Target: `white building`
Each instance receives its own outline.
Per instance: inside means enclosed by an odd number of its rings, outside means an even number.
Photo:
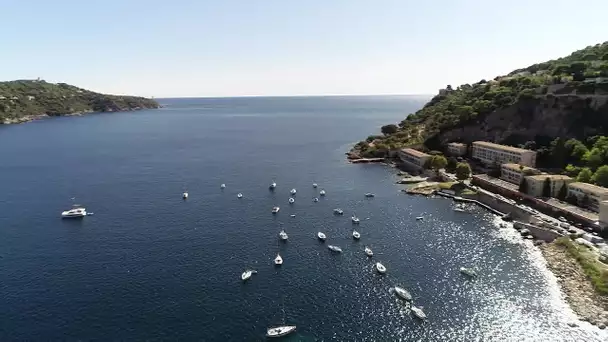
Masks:
[[[466,154],[467,150],[467,145],[463,143],[452,142],[447,145],[447,151],[449,155],[456,156],[463,156]]]
[[[599,221],[601,225],[603,225],[608,226],[608,201],[601,201],[599,205]]]
[[[409,166],[417,170],[423,169],[425,164],[428,159],[430,159],[431,155],[425,153],[414,149],[409,148],[406,148],[399,150],[398,155],[401,161],[407,166]]]
[[[573,182],[568,185],[568,194],[575,195],[578,199],[580,204],[586,194],[589,200],[588,208],[596,212],[600,212],[600,202],[608,200],[608,188],[601,187],[596,185],[580,182]]]
[[[520,164],[525,166],[534,167],[536,160],[536,152],[534,151],[503,145],[482,141],[477,141],[472,143],[472,157],[478,159],[486,165],[491,165],[495,164],[499,165],[507,163],[513,163]]]
[[[532,175],[536,175],[540,174],[540,171],[534,168],[529,167],[518,164],[507,163],[501,165],[501,176],[500,178],[511,183],[519,185],[523,176],[526,175],[530,176]]]
[[[543,193],[544,185],[547,178],[550,182],[550,197],[557,197],[559,192],[564,185],[568,186],[573,180],[572,178],[565,175],[560,175],[538,174],[540,175],[526,176],[525,177],[527,184],[527,193],[535,197],[544,197]]]

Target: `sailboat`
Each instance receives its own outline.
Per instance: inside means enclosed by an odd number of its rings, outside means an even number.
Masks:
[[[275,338],[285,336],[295,331],[297,326],[293,325],[285,325],[285,311],[282,303],[282,311],[283,315],[282,320],[282,325],[278,326],[271,327],[267,329],[266,337],[271,338]]]

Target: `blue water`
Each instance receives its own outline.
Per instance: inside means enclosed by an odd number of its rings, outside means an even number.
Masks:
[[[0,340],[162,340],[263,341],[266,327],[282,322],[281,306],[285,308],[286,321],[299,327],[286,341],[602,341],[607,334],[583,322],[575,329],[566,325],[577,319],[562,299],[553,276],[548,272],[538,251],[509,228],[498,228],[494,216],[471,206],[472,215],[453,212],[449,200],[409,196],[399,192],[394,170],[382,165],[348,165],[343,156],[352,143],[378,131],[381,125],[398,121],[424,103],[409,97],[315,97],[301,98],[181,99],[160,100],[166,107],[159,110],[50,119],[0,128]],[[430,318],[426,323],[416,321],[390,291],[395,284],[408,288]],[[96,214],[79,221],[60,220],[59,213],[72,205],[72,197]],[[373,247],[375,260],[383,262],[389,270],[385,276],[378,275],[362,252],[365,245]],[[355,212],[361,219],[361,242],[352,241],[350,215]],[[476,266],[482,276],[469,282],[457,270],[462,265]],[[328,192],[326,197],[313,204],[313,181]],[[258,271],[247,284],[240,281],[240,274],[249,267]],[[289,242],[280,245],[276,236],[282,227],[289,233]],[[333,256],[325,246],[329,243],[341,246],[345,253]],[[285,265],[276,269],[271,262],[279,249]],[[295,205],[288,205],[289,189],[298,188]],[[315,237],[318,230],[328,234],[328,243],[322,244]],[[346,210],[342,218],[331,214],[336,206]],[[267,189],[272,179],[279,183],[275,193]],[[282,206],[276,217],[269,212],[274,205]],[[191,197],[185,202],[180,197],[186,189]],[[365,192],[375,192],[376,198],[365,199]]]

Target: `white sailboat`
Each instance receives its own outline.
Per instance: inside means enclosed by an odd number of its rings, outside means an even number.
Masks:
[[[245,281],[249,279],[250,279],[253,274],[257,273],[257,271],[253,270],[246,270],[246,271],[242,273],[241,278],[244,282]]]
[[[187,199],[189,194],[187,193],[189,192],[183,192],[182,197],[184,200]]]
[[[277,265],[278,266],[283,264],[283,260],[279,253],[278,253],[274,260],[275,265]]]
[[[292,197],[290,197],[288,201],[291,205],[292,204],[295,203],[295,199]]]
[[[426,314],[423,312],[422,307],[411,306],[411,310],[415,317],[416,317],[422,320],[426,320],[427,318]]]
[[[282,321],[280,326],[276,326],[268,328],[267,330],[266,337],[271,338],[276,338],[288,335],[296,330],[296,326],[294,325],[286,325],[285,322],[285,309],[284,311],[283,299],[282,301],[281,307],[282,313]]]
[[[409,291],[401,287],[395,286],[394,291],[395,294],[402,299],[407,301],[411,301],[412,300],[412,296]]]
[[[318,184],[317,186],[317,183],[314,183],[312,184],[313,188],[317,188]]]
[[[359,240],[361,236],[360,233],[355,230],[353,230],[352,235],[355,240]]]
[[[365,254],[369,257],[372,257],[373,255],[373,251],[371,250],[372,249],[366,246],[364,250]]]
[[[360,219],[354,215],[351,218],[352,223],[354,224],[358,224],[360,223]]]
[[[243,194],[242,193],[238,193],[237,196],[237,198],[242,198],[243,196]]]
[[[375,265],[376,270],[381,274],[387,273],[386,272],[386,267],[382,264],[379,262],[378,261]]]
[[[276,182],[275,183],[274,181],[270,184],[269,189],[273,190],[275,189],[277,185]]]
[[[339,247],[334,245],[329,245],[328,248],[329,249],[334,252],[341,253],[342,251],[343,250]]]
[[[281,230],[281,232],[279,234],[281,240],[285,241],[289,238],[288,237],[287,233],[283,230]]]
[[[324,241],[326,240],[326,235],[324,233],[320,232],[319,231],[317,235],[319,240]]]
[[[291,189],[290,193],[291,195],[295,195],[297,191],[296,190],[294,187],[293,189]]]
[[[322,189],[319,193],[320,196],[325,196],[326,194],[325,190]]]
[[[226,184],[222,183],[220,186],[221,190],[222,189],[226,188]]]

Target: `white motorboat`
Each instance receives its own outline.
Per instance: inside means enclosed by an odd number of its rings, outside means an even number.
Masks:
[[[370,197],[375,197],[375,194],[371,193],[367,193],[366,192],[365,197],[372,198]]]
[[[326,194],[325,190],[322,189],[319,193],[320,196],[325,196]]]
[[[274,260],[275,265],[282,265],[283,261],[282,256],[281,258],[280,254],[277,254],[277,255]]]
[[[270,189],[272,190],[276,188],[277,185],[276,182],[273,181],[270,185],[269,188]]]
[[[387,273],[386,272],[386,267],[382,264],[379,262],[378,261],[375,265],[377,271],[381,274]]]
[[[460,270],[461,273],[467,276],[472,278],[477,277],[477,274],[475,270],[471,268],[469,268],[461,267]]]
[[[274,214],[278,213],[280,209],[280,207],[276,206],[274,208],[273,206],[272,213]]]
[[[317,197],[313,198],[313,202],[318,202],[319,200],[319,198],[315,198]]]
[[[422,307],[411,306],[411,310],[415,317],[420,318],[418,319],[424,320],[427,318],[426,314],[423,312]]]
[[[283,230],[281,230],[281,232],[279,234],[280,239],[284,241],[288,239],[288,237],[287,233]]]
[[[342,209],[338,208],[337,208],[333,210],[334,214],[340,215],[344,215],[342,214],[344,213]]]
[[[243,194],[242,193],[238,193],[237,196],[237,198],[242,198],[243,196]]]
[[[353,215],[351,218],[352,223],[354,224],[358,224],[360,223],[360,219],[357,217]]]
[[[395,285],[394,291],[397,296],[407,301],[411,301],[412,300],[412,296],[409,291],[406,290],[406,289],[396,286]]]
[[[297,216],[295,214],[291,214],[290,217],[294,218]]]
[[[353,230],[352,235],[355,240],[359,240],[361,236],[360,233],[355,230]]]
[[[226,188],[226,186],[223,182],[220,186],[221,190],[222,189]]]
[[[253,270],[246,270],[246,271],[242,273],[241,278],[244,281],[248,280],[252,275],[253,274],[257,273],[257,271]]]
[[[320,232],[319,231],[317,235],[319,240],[324,241],[326,240],[326,235],[324,233]]]
[[[188,192],[184,192],[182,195],[182,197],[184,200],[188,198]]]
[[[342,251],[343,250],[339,247],[334,245],[329,245],[328,248],[329,249],[334,252],[341,253]]]
[[[312,184],[313,188],[317,188],[318,187],[317,183],[314,183]]]
[[[291,204],[295,203],[295,199],[292,197],[290,197],[288,201],[289,201],[290,205]]]
[[[455,207],[453,210],[457,212],[461,212],[463,213],[467,211],[463,208],[461,207],[460,207]]]
[[[364,251],[365,253],[368,257],[372,257],[373,255],[373,251],[371,250],[372,249],[366,246]]]
[[[417,219],[416,220],[420,221],[424,220],[424,217],[420,216],[415,218]]]
[[[294,188],[290,190],[290,194],[295,195],[297,191],[296,190],[295,188]]]
[[[285,336],[291,333],[296,330],[296,326],[280,326],[276,327],[268,328],[267,331],[266,337],[271,338],[273,338]]]
[[[61,215],[62,218],[82,218],[88,215],[85,208],[78,205],[74,205],[72,209],[65,211],[62,212]]]

